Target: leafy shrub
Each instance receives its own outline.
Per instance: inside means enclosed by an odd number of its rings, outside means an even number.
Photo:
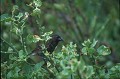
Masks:
[[[33,12],[32,13],[26,12],[25,13],[19,12],[19,7],[16,5],[14,6],[12,11],[12,15],[10,16],[7,14],[5,14],[1,15],[1,24],[3,25],[7,23],[10,24],[10,40],[9,42],[4,39],[6,37],[1,37],[2,43],[8,46],[8,50],[2,52],[3,56],[4,55],[9,57],[4,59],[8,59],[6,60],[2,59],[5,57],[2,57],[1,70],[1,78],[4,79],[4,78],[9,79],[116,79],[120,78],[120,65],[119,63],[114,66],[110,68],[106,67],[106,65],[101,66],[99,63],[99,60],[103,57],[107,55],[111,54],[111,52],[110,48],[104,45],[103,45],[96,47],[97,42],[94,38],[93,41],[89,40],[89,39],[84,41],[82,44],[83,45],[82,49],[78,49],[82,51],[80,52],[78,52],[76,48],[77,48],[77,45],[72,42],[64,46],[63,44],[61,51],[57,52],[54,51],[52,55],[47,52],[48,51],[43,51],[44,53],[50,61],[47,62],[47,66],[45,67],[43,67],[45,62],[44,61],[34,64],[27,61],[29,52],[27,49],[30,44],[32,43],[36,44],[36,42],[40,41],[42,44],[42,48],[45,49],[45,43],[49,38],[50,40],[50,36],[53,32],[52,31],[48,32],[44,32],[43,27],[40,27],[41,30],[42,28],[42,32],[41,35],[26,34],[25,29],[27,26],[25,25],[27,21],[29,16],[38,17],[40,18],[39,14],[40,16],[41,11],[39,8],[39,6],[40,8],[42,3],[38,0],[35,0],[30,4],[28,6],[33,8]],[[16,39],[21,43],[18,43],[18,47],[12,43],[12,39]],[[60,9],[62,9],[58,7],[60,6],[56,4],[55,6]],[[88,61],[87,59],[89,59],[89,63]],[[7,48],[2,48],[5,49]],[[30,52],[32,51],[31,49]]]

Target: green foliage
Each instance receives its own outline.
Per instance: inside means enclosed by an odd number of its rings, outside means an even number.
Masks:
[[[72,3],[68,1],[60,1],[60,3],[54,3],[54,6],[50,3],[43,1],[43,3],[40,0],[32,0],[34,1],[26,5],[25,6],[25,11],[22,6],[21,8],[19,5],[14,5],[11,12],[7,11],[1,15],[1,24],[4,31],[1,38],[3,47],[1,52],[2,56],[1,69],[1,78],[4,79],[119,79],[120,77],[120,63],[113,65],[109,68],[104,62],[101,66],[100,61],[108,56],[112,54],[110,53],[112,52],[108,46],[102,44],[101,46],[99,43],[100,41],[94,40],[97,39],[101,39],[100,36],[103,37],[102,33],[105,33],[108,38],[109,36],[108,32],[106,29],[107,24],[109,24],[112,19],[111,20],[110,16],[114,16],[116,12],[115,8],[111,8],[115,13],[107,15],[108,19],[104,18],[101,19],[105,21],[103,24],[100,20],[99,22],[98,14],[101,17],[98,13],[99,13],[99,10],[95,16],[93,12],[96,10],[93,4],[97,6],[102,6],[98,4],[98,0],[91,2],[92,1],[82,0],[80,1],[78,0],[73,1]],[[58,29],[57,31],[62,29],[64,34],[60,34],[64,36],[63,37],[68,34],[70,35],[71,39],[69,37],[66,37],[68,39],[67,42],[63,42],[67,45],[62,45],[62,49],[58,51],[54,50],[53,54],[50,54],[46,51],[45,46],[46,41],[50,39],[50,35],[54,32],[56,33],[56,29]],[[48,59],[47,64],[43,61],[42,61],[38,63],[32,63],[28,61],[29,57],[28,54],[33,50],[31,49],[35,46],[31,44],[35,44],[39,41],[40,42],[43,49],[44,49],[43,52]],[[42,12],[42,9],[44,12],[44,7],[50,8],[53,6],[52,9],[57,11],[55,17],[54,15],[55,11],[46,13]],[[84,5],[80,3],[83,1],[84,4],[87,3],[83,9],[83,11],[86,11],[85,15],[87,15],[89,19],[87,19],[78,7],[83,7]],[[43,22],[48,22],[48,24],[46,29],[41,25],[45,23]],[[120,25],[118,24],[119,20],[116,20],[117,14],[116,17],[114,17],[116,26]],[[53,24],[55,30],[50,31],[49,27],[48,26],[52,26]],[[116,34],[116,28],[114,32],[116,40],[118,40],[118,34]],[[32,33],[33,28],[38,28],[37,31],[39,32]],[[87,40],[85,40],[87,33],[89,37],[91,33],[92,36]],[[64,17],[65,21],[62,20],[57,17],[58,15],[62,17]],[[33,24],[32,30],[28,30],[31,28],[29,24],[29,23]],[[72,42],[68,43],[71,40],[75,40],[76,44]],[[67,26],[65,25],[73,26],[71,27],[59,27],[62,26]],[[88,25],[90,26],[90,30],[86,30]],[[2,0],[2,4],[6,2]],[[57,14],[60,10],[61,14]],[[108,39],[105,36],[104,40]],[[115,44],[111,43],[114,45],[118,45],[119,44]],[[86,8],[90,6],[90,9]],[[79,35],[76,38],[75,35]],[[86,26],[82,28],[81,27],[81,26]],[[32,22],[30,17],[32,17]],[[93,39],[93,41],[89,40]],[[85,31],[86,33],[82,32]],[[39,16],[42,15],[41,17]],[[98,31],[95,30],[100,30]],[[75,31],[73,32],[70,31]],[[81,42],[84,41],[83,43]],[[66,31],[67,30],[67,34]]]
[[[87,41],[83,41],[85,42],[81,44],[85,47],[82,48],[82,53],[85,55],[90,54],[88,55],[92,54],[90,55],[94,54],[95,50],[95,48],[94,48],[97,42],[98,41],[93,40],[93,44],[89,39]]]
[[[99,54],[100,55],[109,55],[111,52],[109,48],[103,45],[101,46],[97,49],[97,51]]]
[[[118,65],[112,67],[109,71],[110,77],[113,78],[120,78],[120,63],[116,64]]]

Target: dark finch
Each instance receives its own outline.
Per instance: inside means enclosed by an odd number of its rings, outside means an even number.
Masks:
[[[64,41],[63,40],[59,35],[52,35],[52,38],[46,42],[46,47],[48,52],[51,54],[54,50],[60,41]]]
[[[46,58],[42,51],[43,51],[41,46],[39,45],[41,44],[37,44],[36,48],[32,51],[33,52],[29,54],[31,59],[35,62],[36,62],[36,63],[44,60],[45,62]],[[59,35],[53,35],[52,34],[51,39],[48,40],[45,45],[47,51],[51,54],[52,54],[52,53],[60,41],[64,41],[62,39]]]

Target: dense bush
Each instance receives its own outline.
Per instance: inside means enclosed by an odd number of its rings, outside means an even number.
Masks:
[[[2,45],[1,52],[1,79],[120,79],[120,68],[119,57],[119,53],[113,53],[120,51],[119,40],[119,33],[120,28],[118,12],[117,13],[118,6],[109,6],[112,10],[110,11],[108,7],[110,3],[104,0],[100,2],[97,0],[90,1],[86,0],[74,0],[76,1],[68,0],[63,1],[53,0],[49,1],[49,0],[42,1],[38,0],[34,0],[30,2],[27,0],[20,4],[18,0],[14,0],[7,2],[3,0],[2,1],[3,4],[9,3],[10,7],[6,8],[2,6],[1,13],[2,13],[1,18],[1,47]],[[48,58],[47,65],[42,61],[38,63],[28,61],[29,57],[28,54],[33,50],[35,46],[38,41],[40,42],[43,50],[44,55]],[[46,51],[45,46],[46,40],[50,39],[50,35],[56,33],[57,33],[63,37],[65,42],[62,42],[52,54]],[[104,4],[104,10],[102,10],[101,15],[99,14],[100,6],[103,7]],[[112,28],[115,23],[116,28]],[[115,5],[117,2],[117,0],[113,4]],[[78,7],[83,7],[82,10]],[[99,8],[96,10],[95,6]],[[85,14],[81,12],[84,10]],[[90,9],[86,8],[90,6]],[[115,56],[117,58],[112,58]],[[13,4],[17,3],[17,5]],[[106,13],[103,12],[106,11]],[[96,16],[95,13],[93,13],[96,12]],[[109,15],[106,14],[109,13]]]

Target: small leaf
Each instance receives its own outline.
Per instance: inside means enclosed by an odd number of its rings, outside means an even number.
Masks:
[[[12,71],[9,71],[7,74],[7,79],[10,79],[13,75]]]
[[[24,56],[23,54],[23,50],[20,50],[19,52],[19,56],[20,58]]]
[[[96,45],[98,41],[97,42],[94,38],[92,45],[91,43],[91,47],[95,47],[95,45]]]
[[[82,43],[83,46],[90,47],[90,46],[92,43],[89,39],[87,40],[83,42],[85,43]]]
[[[16,58],[13,54],[10,54],[9,57],[10,60],[17,60],[17,56]]]
[[[13,11],[19,8],[17,5],[14,5],[13,7]]]
[[[87,47],[83,47],[82,49],[82,53],[83,55],[87,55],[88,50],[87,52],[88,47],[87,49]]]
[[[14,76],[17,77],[19,76],[18,71],[19,73],[20,69],[21,68],[15,67],[14,72]]]
[[[7,75],[7,79],[12,79],[20,77],[19,76],[18,72],[20,71],[20,68],[16,67],[15,66],[14,70],[9,71]]]
[[[101,78],[109,79],[110,76],[108,74],[105,73],[105,69],[101,69],[103,70],[99,70],[100,79]],[[109,76],[108,78],[105,77]]]
[[[34,0],[33,3],[34,3],[36,7],[40,7],[42,4],[41,0]]]
[[[20,29],[17,28],[19,27],[13,27],[12,32],[18,35],[20,34]]]
[[[118,65],[112,67],[112,68],[109,70],[113,72],[118,71],[120,72],[120,64],[116,64]]]
[[[42,62],[38,63],[34,66],[34,70],[37,71],[41,69],[41,67],[44,63],[44,61],[40,61]]]
[[[92,77],[91,76],[95,73],[94,72],[93,66],[87,66],[86,69],[87,67],[86,72],[86,76],[85,74],[86,78]]]
[[[39,40],[43,40],[37,35],[33,35],[34,40],[32,41],[34,42],[38,42]]]
[[[25,54],[22,49],[21,51],[20,49],[19,54],[19,58],[22,59],[25,57]]]
[[[33,11],[32,15],[34,16],[39,15],[40,15],[41,11],[39,8],[35,8]]]
[[[41,40],[44,40],[42,39],[37,35],[30,35],[30,33],[27,37],[27,41],[30,43],[35,43]]]
[[[50,39],[51,39],[50,35],[54,32],[53,31],[47,32],[46,32],[41,36],[44,37],[45,41],[49,40]]]
[[[118,64],[114,66],[109,70],[110,77],[114,79],[119,79],[120,77],[120,64]]]
[[[96,51],[95,50],[94,48],[88,48],[88,53],[92,54]]]
[[[2,21],[6,21],[7,22],[12,21],[12,18],[7,14],[3,14],[0,16],[1,20]]]
[[[111,52],[109,48],[103,45],[101,46],[97,49],[98,54],[101,55],[109,55]]]
[[[12,51],[14,50],[10,47],[9,47],[7,52],[10,53],[14,52]]]
[[[81,73],[85,70],[86,66],[84,61],[82,57],[80,59],[78,68]]]

